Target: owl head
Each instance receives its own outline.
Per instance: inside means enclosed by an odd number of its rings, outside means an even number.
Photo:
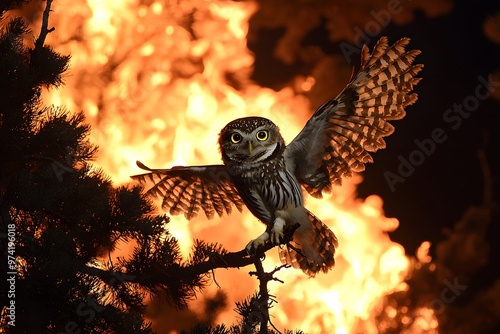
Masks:
[[[254,163],[264,161],[272,158],[282,153],[285,148],[285,144],[277,126],[273,122],[268,119],[260,117],[245,117],[230,122],[222,129],[219,135],[219,146],[224,164],[229,162],[242,163]]]

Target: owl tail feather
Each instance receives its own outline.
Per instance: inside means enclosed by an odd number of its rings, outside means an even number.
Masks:
[[[302,224],[295,232],[293,240],[283,248],[279,250],[280,259],[283,264],[289,264],[295,268],[303,270],[308,276],[313,277],[320,271],[327,273],[336,264],[334,259],[335,251],[338,246],[338,241],[334,233],[320,220],[309,211],[307,210],[308,220],[307,224]]]

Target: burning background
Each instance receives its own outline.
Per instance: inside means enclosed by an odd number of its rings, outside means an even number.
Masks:
[[[61,54],[71,54],[71,63],[61,88],[44,92],[44,102],[83,112],[92,126],[91,141],[100,147],[95,164],[103,169],[116,185],[129,183],[129,176],[139,172],[134,162],[138,159],[154,166],[219,163],[216,141],[218,132],[230,120],[248,115],[268,117],[278,124],[288,142],[295,136],[316,107],[342,90],[358,62],[361,44],[373,45],[383,34],[392,42],[405,35],[413,38],[410,47],[424,51],[417,61],[425,64],[422,83],[416,89],[420,97],[403,121],[396,122],[396,133],[387,139],[387,149],[376,154],[374,163],[361,175],[348,180],[322,201],[307,198],[308,206],[336,232],[340,242],[336,268],[328,274],[309,280],[296,270],[281,270],[276,274],[285,284],[270,282],[269,289],[279,302],[270,310],[277,328],[299,328],[308,333],[485,333],[498,331],[500,315],[500,286],[498,260],[498,163],[500,90],[500,6],[494,0],[471,3],[464,1],[247,1],[155,1],[55,0],[49,26],[57,28],[45,41]],[[215,282],[180,312],[162,300],[151,300],[146,314],[158,334],[187,329],[200,322],[211,324],[234,322],[233,304],[244,299],[256,289],[257,283],[246,268],[215,271]],[[248,212],[207,221],[202,217],[188,223],[181,217],[173,217],[167,228],[179,240],[182,253],[187,256],[195,238],[219,243],[231,251],[242,249],[262,228]],[[21,10],[37,32],[45,2],[32,1]],[[280,263],[274,251],[269,251],[263,266],[269,271]],[[130,254],[131,246],[124,243],[113,252],[113,258]]]

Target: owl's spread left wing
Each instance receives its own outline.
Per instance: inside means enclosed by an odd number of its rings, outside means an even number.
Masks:
[[[405,107],[414,103],[417,99],[417,95],[412,93],[413,87],[422,79],[414,77],[424,68],[422,64],[413,65],[414,58],[419,54],[419,50],[406,51],[405,47],[409,42],[409,38],[402,38],[389,48],[386,37],[381,37],[370,54],[366,45],[361,50],[361,67],[346,87],[336,98],[325,103],[317,109],[304,128],[287,147],[284,153],[288,169],[292,171],[307,191],[314,197],[321,197],[322,192],[330,192],[332,184],[341,184],[341,178],[364,170],[366,163],[374,161],[369,153],[385,147],[384,137],[390,135],[395,129],[387,121],[402,119],[405,115]]]
[[[177,166],[170,169],[152,169],[137,161],[137,165],[141,168],[148,171],[148,173],[131,176],[131,178],[142,183],[152,182],[153,186],[146,193],[162,199],[162,208],[174,216],[183,212],[187,220],[197,216],[198,213],[202,208],[208,219],[213,218],[215,212],[220,216],[225,212],[230,215],[233,204],[240,211],[242,210],[243,202],[232,182],[228,173],[223,165],[189,166]]]

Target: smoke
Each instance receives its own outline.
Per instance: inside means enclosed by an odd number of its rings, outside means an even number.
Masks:
[[[497,13],[489,17],[484,21],[483,28],[484,33],[486,37],[494,43],[500,45],[500,12]],[[500,69],[496,69],[492,74],[492,82],[496,82],[500,81]],[[495,99],[500,100],[500,90],[495,90],[492,95]]]

